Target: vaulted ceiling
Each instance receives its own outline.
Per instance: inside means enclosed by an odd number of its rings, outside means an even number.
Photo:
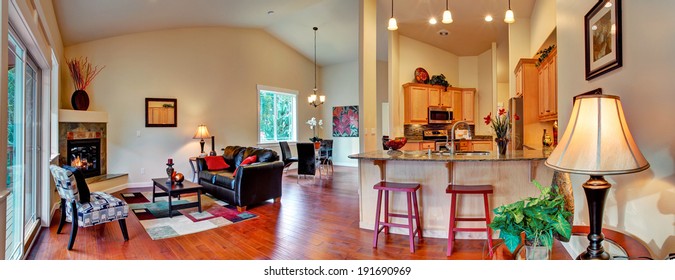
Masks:
[[[65,46],[126,34],[176,28],[214,26],[226,26],[263,29],[311,59],[314,55],[314,26],[318,27],[317,36],[317,64],[328,65],[355,60],[358,53],[359,0],[152,0],[52,0]],[[394,15],[398,20],[400,34],[435,46],[461,56],[480,54],[490,48],[490,43],[507,37],[507,27],[502,19],[507,6],[507,0],[449,0],[449,7],[453,14],[454,23],[447,25],[440,23],[441,14],[445,8],[445,0],[396,0],[394,4]],[[378,0],[378,51],[380,59],[386,59],[386,23],[391,14],[391,0]],[[535,0],[514,0],[511,4],[517,18],[528,18]],[[489,24],[483,20],[486,14],[492,14],[495,20]],[[430,16],[435,16],[439,23],[433,26],[427,23]],[[448,36],[439,36],[440,29],[448,30]]]

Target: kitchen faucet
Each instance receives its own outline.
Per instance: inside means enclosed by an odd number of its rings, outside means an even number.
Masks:
[[[446,142],[445,147],[449,150],[450,154],[455,154],[455,147],[454,143],[455,133],[455,129],[458,124],[462,123],[466,125],[468,125],[468,123],[464,121],[459,121],[454,124],[453,125],[450,131],[450,135],[451,141],[449,145],[448,140],[448,136],[446,133]]]

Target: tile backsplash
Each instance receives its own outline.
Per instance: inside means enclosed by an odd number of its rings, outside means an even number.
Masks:
[[[425,125],[411,124],[405,124],[404,127],[404,136],[411,140],[422,140],[423,136],[423,131],[431,129],[444,129],[448,130],[452,128],[452,124],[429,124]],[[471,136],[473,136],[475,131],[475,125],[471,125],[459,124],[455,129],[468,129]]]

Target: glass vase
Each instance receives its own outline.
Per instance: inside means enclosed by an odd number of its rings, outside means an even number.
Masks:
[[[499,155],[505,155],[507,150],[509,140],[505,138],[496,138],[495,140],[497,144],[498,150]]]

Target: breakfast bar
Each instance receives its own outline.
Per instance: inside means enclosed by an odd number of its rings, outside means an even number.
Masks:
[[[358,159],[360,182],[359,190],[360,208],[360,228],[373,230],[375,221],[377,193],[372,186],[380,181],[420,183],[421,187],[418,195],[420,214],[424,237],[447,238],[450,213],[450,197],[445,191],[449,183],[457,185],[494,185],[494,192],[490,199],[489,209],[493,209],[500,205],[507,204],[528,196],[535,196],[540,192],[531,181],[535,180],[545,185],[550,185],[554,171],[544,165],[544,160],[549,156],[550,150],[518,150],[510,151],[504,156],[495,152],[485,153],[459,153],[453,154],[429,151],[386,151],[382,150],[350,155],[351,159]],[[459,215],[471,217],[483,217],[483,200],[479,197],[461,198],[456,211]],[[389,207],[392,212],[406,212],[405,196],[393,196]],[[486,239],[485,233],[461,232],[456,234],[456,239]],[[482,222],[465,222],[469,226],[473,223],[478,227],[486,225]],[[395,233],[408,234],[403,230],[392,228],[391,231]]]

